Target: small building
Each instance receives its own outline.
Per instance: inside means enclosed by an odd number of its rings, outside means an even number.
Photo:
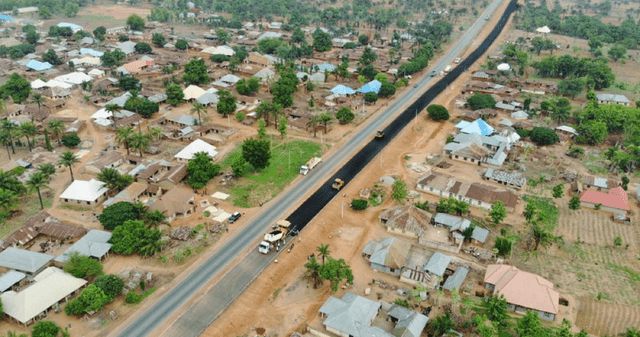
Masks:
[[[193,159],[194,155],[200,152],[204,152],[210,156],[211,158],[215,158],[218,152],[215,146],[211,145],[201,139],[197,139],[185,147],[174,156],[177,160],[182,161],[187,161]]]
[[[41,62],[34,59],[32,59],[27,62],[25,66],[30,70],[34,71],[39,72],[45,71],[51,69],[53,66],[48,62]]]
[[[484,136],[488,136],[494,133],[494,128],[483,120],[481,119],[477,119],[473,122],[461,121],[457,124],[456,123],[456,128],[460,130],[461,133],[470,134],[474,134]]]
[[[625,215],[630,209],[629,207],[628,196],[625,190],[621,187],[615,187],[606,192],[598,191],[591,189],[584,191],[580,198],[581,205],[586,207],[608,211],[616,215]]]
[[[56,26],[60,28],[70,28],[74,34],[79,31],[83,30],[83,27],[79,25],[73,23],[65,22],[59,22]]]
[[[194,213],[196,208],[195,199],[195,194],[192,189],[182,185],[178,185],[167,192],[149,206],[149,210],[156,210],[162,212],[167,217],[167,221],[170,222],[176,218],[190,215]]]
[[[443,289],[450,291],[460,290],[463,283],[467,276],[469,272],[469,268],[462,266],[458,267],[452,275],[448,276],[443,285]]]
[[[183,90],[184,100],[188,101],[195,100],[206,92],[205,90],[196,85],[189,85],[188,87]]]
[[[596,98],[599,104],[614,104],[626,106],[629,106],[631,102],[630,101],[625,95],[618,94],[598,93],[597,95],[596,93]]]
[[[45,316],[48,310],[53,309],[57,311],[60,309],[59,303],[66,300],[73,295],[87,283],[87,281],[70,275],[55,267],[49,267],[43,271],[34,278],[35,282],[19,292],[12,291],[8,291],[0,295],[0,300],[2,301],[4,313],[21,324],[28,325]]]
[[[492,295],[500,295],[504,297],[508,304],[509,309],[517,313],[524,314],[528,311],[533,311],[537,313],[540,318],[547,320],[554,320],[559,310],[559,293],[555,291],[552,283],[546,279],[538,275],[520,270],[514,266],[494,264],[488,266],[484,278],[485,288],[492,292]]]
[[[0,293],[3,293],[9,290],[11,290],[24,279],[26,278],[26,274],[14,270],[10,270],[0,275]]]
[[[519,172],[515,172],[500,170],[492,168],[488,168],[483,175],[484,180],[490,180],[506,186],[515,188],[520,189],[525,186],[526,182],[526,178]]]
[[[139,201],[141,196],[146,192],[148,185],[145,183],[137,182],[133,182],[127,187],[121,191],[113,197],[108,199],[104,202],[104,206],[106,207],[119,202],[128,202],[133,203]]]
[[[73,254],[77,254],[94,258],[101,261],[103,257],[107,255],[112,246],[109,242],[113,233],[105,231],[93,229],[73,244],[61,255],[55,258],[54,261],[61,264],[66,263]]]
[[[612,179],[608,179],[604,177],[592,176],[584,176],[581,181],[584,187],[594,189],[598,191],[606,191],[613,188],[621,186],[618,181]]]
[[[363,249],[362,254],[369,262],[372,269],[376,270],[397,276],[399,276],[402,268],[405,266],[411,245],[398,239],[391,237],[390,237],[379,240],[374,240],[367,243]]]
[[[105,200],[108,190],[103,182],[93,179],[88,181],[84,180],[74,180],[65,190],[60,196],[60,200],[68,204],[87,205],[94,206]]]
[[[413,238],[420,238],[428,227],[431,214],[412,205],[400,206],[384,210],[379,216],[380,220],[389,232],[406,236]]]
[[[439,252],[435,252],[429,259],[423,268],[425,272],[439,277],[443,277],[447,268],[451,261],[451,257],[447,255],[443,254]]]
[[[19,271],[32,276],[38,273],[48,266],[49,262],[53,259],[54,256],[13,247],[9,247],[0,253],[0,267],[12,270]]]

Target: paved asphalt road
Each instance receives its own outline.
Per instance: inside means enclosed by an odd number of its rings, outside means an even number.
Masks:
[[[119,337],[138,337],[147,336],[162,323],[212,279],[217,276],[232,260],[245,253],[249,247],[256,246],[263,233],[276,221],[284,216],[284,212],[292,205],[299,204],[306,193],[326,176],[336,171],[344,161],[366,141],[371,139],[376,130],[381,129],[397,113],[399,108],[417,97],[415,93],[424,91],[429,83],[437,79],[425,76],[418,82],[418,86],[407,91],[371,122],[358,132],[330,157],[295,185],[290,187],[275,200],[266,205],[267,209],[245,226],[246,229],[233,237],[215,254],[205,261],[191,274],[138,316],[136,320],[129,322],[119,333]],[[266,256],[258,254],[256,248],[247,255],[216,284],[208,290],[171,325],[162,335],[168,337],[197,337],[214,321],[275,258],[276,254]],[[494,0],[476,21],[450,49],[429,70],[441,71],[468,48],[485,24],[488,17],[492,16],[502,0]]]

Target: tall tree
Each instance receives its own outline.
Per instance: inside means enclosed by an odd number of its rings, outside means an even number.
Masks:
[[[198,117],[198,124],[201,125],[203,124],[202,120],[202,116],[200,116],[204,113],[205,115],[207,112],[206,106],[198,102],[194,102],[192,106],[191,111],[192,113],[196,113]]]
[[[78,158],[76,156],[73,152],[69,151],[65,151],[60,155],[59,164],[68,167],[70,172],[71,180],[74,181],[74,177],[72,168],[75,163],[79,162]]]
[[[15,155],[15,149],[14,140],[17,135],[18,131],[16,124],[6,119],[1,121],[0,122],[0,131],[4,134],[5,140],[11,148],[11,152]]]
[[[314,289],[317,289],[322,283],[322,279],[320,273],[321,266],[318,262],[314,255],[309,259],[305,265],[306,270],[305,272],[305,276],[312,284]]]
[[[134,131],[132,127],[121,127],[116,129],[116,140],[117,144],[122,145],[124,145],[127,153],[127,157],[130,153],[130,144]]]
[[[330,257],[330,249],[328,244],[320,244],[316,249],[322,259],[322,263],[324,266],[326,258]]]
[[[61,145],[61,137],[63,133],[65,128],[64,124],[61,120],[55,119],[48,121],[47,128],[56,139],[59,145]]]
[[[33,141],[38,132],[36,125],[32,122],[31,121],[27,121],[27,122],[22,123],[19,128],[22,134],[23,135],[24,135],[27,140],[28,147],[30,152],[32,151],[33,146],[32,139]]]
[[[117,130],[117,122],[116,113],[120,112],[121,109],[120,106],[119,106],[115,104],[107,104],[105,107],[105,111],[111,113],[111,117],[113,125],[113,128]]]
[[[43,97],[42,95],[38,93],[35,93],[31,96],[32,102],[36,104],[38,108],[38,113],[41,114],[41,108],[43,101]],[[34,117],[32,114],[31,118],[32,122],[34,121]]]
[[[268,140],[250,138],[245,140],[242,144],[242,155],[245,160],[252,165],[255,169],[260,170],[265,168],[269,165],[269,161],[271,157],[271,152],[270,145]]]
[[[44,206],[41,194],[41,188],[46,187],[48,183],[48,177],[44,175],[44,174],[40,172],[35,172],[37,173],[32,174],[28,180],[27,181],[27,186],[31,189],[36,191],[38,196],[41,208],[42,209],[44,209]]]
[[[150,144],[150,139],[148,135],[141,132],[137,132],[132,135],[130,143],[131,148],[137,149],[139,153],[139,156],[142,157],[143,155],[143,151],[147,150],[149,148]]]

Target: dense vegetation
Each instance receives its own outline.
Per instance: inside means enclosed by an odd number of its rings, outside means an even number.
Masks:
[[[570,36],[587,39],[595,38],[605,43],[619,43],[630,49],[637,49],[640,42],[640,24],[630,17],[626,19],[618,26],[604,23],[597,18],[582,14],[572,15],[561,17],[563,9],[556,5],[551,11],[546,5],[536,6],[529,1],[520,12],[517,17],[517,28],[532,31],[539,27],[547,25],[553,32]]]

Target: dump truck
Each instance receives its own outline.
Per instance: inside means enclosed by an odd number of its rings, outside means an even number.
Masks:
[[[336,190],[340,190],[344,185],[345,183],[342,179],[338,178],[336,178],[333,183],[332,186],[332,188]]]
[[[444,73],[447,73],[451,71],[452,67],[451,65],[447,65],[444,69],[444,71],[443,69]]]
[[[258,251],[263,254],[267,254],[273,250],[279,251],[281,247],[284,247],[286,237],[289,231],[291,224],[288,220],[279,220],[273,227],[271,231],[265,234],[263,238],[258,247]]]
[[[302,175],[307,175],[309,171],[315,168],[322,160],[320,157],[313,157],[303,165],[301,165],[299,173]]]

